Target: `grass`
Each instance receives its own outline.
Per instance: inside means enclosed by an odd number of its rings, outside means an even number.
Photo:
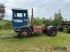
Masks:
[[[58,32],[57,36],[53,37],[51,37],[44,35],[34,36],[36,37],[32,36],[31,38],[24,38],[20,39],[15,37],[17,34],[13,32],[11,31],[13,30],[8,29],[6,30],[0,30],[0,52],[52,52],[52,48],[55,47],[65,47],[70,48],[70,34],[66,33],[66,31],[62,32]],[[50,51],[50,49],[51,49],[51,50]]]

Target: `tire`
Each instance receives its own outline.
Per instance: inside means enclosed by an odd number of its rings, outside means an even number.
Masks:
[[[21,29],[19,32],[18,37],[21,38],[25,38],[23,37],[28,38],[30,37],[30,33],[29,29]]]
[[[48,37],[49,36],[56,36],[57,34],[57,29],[55,27],[51,27],[51,28],[47,30]]]
[[[69,26],[67,30],[68,32],[69,34],[70,32],[70,28]]]

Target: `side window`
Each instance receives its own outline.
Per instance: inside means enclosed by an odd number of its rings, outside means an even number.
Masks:
[[[27,13],[14,13],[14,17],[26,17],[27,15]]]
[[[17,17],[22,17],[22,13],[17,13]]]
[[[26,17],[26,13],[23,13],[23,16]]]

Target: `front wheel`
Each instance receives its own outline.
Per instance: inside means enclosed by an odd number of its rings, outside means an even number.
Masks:
[[[51,27],[51,28],[47,30],[48,37],[49,36],[56,36],[57,34],[57,29],[55,27]]]
[[[18,37],[21,38],[26,37],[24,38],[29,38],[30,36],[30,31],[27,29],[21,29],[19,32]]]

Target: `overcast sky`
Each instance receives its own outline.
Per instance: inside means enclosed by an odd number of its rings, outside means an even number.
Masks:
[[[28,9],[30,11],[28,12],[30,17],[31,14],[31,8],[34,8],[34,16],[38,16],[42,18],[43,17],[49,18],[50,17],[54,18],[54,13],[57,12],[61,7],[61,11],[63,18],[64,16],[64,20],[66,17],[68,21],[69,20],[70,14],[70,0],[0,0],[0,2],[5,4],[6,8],[6,12],[5,16],[6,14],[5,19],[7,19],[11,20],[12,16],[12,12],[11,9],[13,8],[17,8]]]

